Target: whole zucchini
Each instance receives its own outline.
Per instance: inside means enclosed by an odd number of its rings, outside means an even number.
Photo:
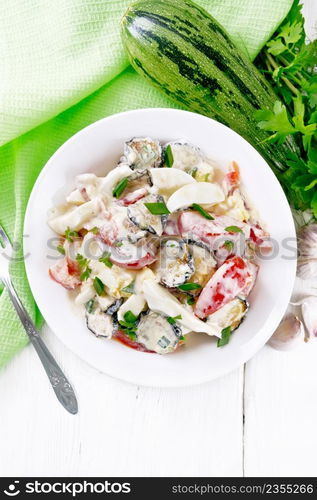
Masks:
[[[122,35],[132,66],[153,84],[178,101],[187,109],[214,118],[236,131],[254,146],[267,161],[278,176],[286,169],[290,154],[298,153],[297,146],[292,136],[282,145],[265,142],[269,134],[257,126],[255,112],[262,108],[272,109],[277,98],[269,84],[247,58],[234,44],[222,26],[204,10],[189,0],[140,0],[129,7],[122,20]]]

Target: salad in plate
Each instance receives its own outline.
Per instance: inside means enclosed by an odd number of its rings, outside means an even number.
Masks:
[[[171,353],[185,344],[187,335],[201,333],[218,338],[218,347],[226,345],[250,308],[247,299],[256,281],[259,267],[257,253],[270,246],[269,235],[262,227],[241,189],[239,167],[234,161],[225,172],[197,147],[182,140],[162,144],[157,140],[146,137],[133,139],[125,143],[123,155],[116,166],[103,178],[89,172],[75,177],[75,188],[68,196],[64,204],[54,208],[49,212],[48,225],[59,237],[57,248],[61,256],[49,270],[50,277],[69,291],[71,298],[79,308],[90,332],[101,339],[114,339],[140,351],[162,354]]]

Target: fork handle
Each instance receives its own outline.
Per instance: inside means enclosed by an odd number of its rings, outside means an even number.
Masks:
[[[3,282],[9,294],[11,300],[27,334],[39,357],[46,372],[53,389],[58,399],[65,409],[72,414],[76,414],[78,411],[78,406],[76,397],[73,389],[71,385],[46,346],[34,324],[20,300],[9,277],[5,278]]]

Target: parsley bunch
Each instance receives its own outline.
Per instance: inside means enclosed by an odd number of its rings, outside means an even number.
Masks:
[[[303,17],[299,0],[294,0],[293,6],[285,19],[271,39],[262,50],[254,63],[271,83],[280,101],[276,101],[273,110],[263,109],[257,112],[258,127],[271,132],[268,142],[283,144],[290,135],[294,137],[300,149],[300,156],[290,152],[286,168],[279,178],[284,187],[289,200],[295,209],[304,211],[308,209],[312,210],[313,218],[317,219],[317,39],[307,43]]]

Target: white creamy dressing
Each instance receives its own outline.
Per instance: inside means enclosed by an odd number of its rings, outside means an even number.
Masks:
[[[133,252],[139,239],[149,235],[144,228],[140,229],[135,223],[131,222],[134,215],[150,225],[158,222],[157,216],[148,213],[142,199],[131,205],[125,206],[113,197],[113,189],[123,179],[135,173],[129,166],[136,162],[142,166],[142,154],[149,165],[154,164],[150,149],[150,141],[140,154],[128,146],[121,163],[103,178],[90,173],[77,176],[74,189],[66,199],[67,204],[52,210],[50,214],[48,224],[58,235],[65,235],[66,230],[77,231],[84,229],[89,231],[80,242],[64,242],[65,254],[75,260],[78,253],[88,258],[91,272],[87,280],[83,281],[74,303],[84,311],[84,305],[94,298],[98,311],[105,311],[115,300],[123,297],[124,301],[118,310],[118,320],[123,322],[125,313],[131,311],[136,317],[147,308],[166,317],[181,317],[176,321],[181,327],[183,335],[192,332],[201,332],[219,337],[226,322],[233,320],[233,311],[237,314],[242,314],[235,299],[208,317],[205,323],[194,314],[192,306],[182,303],[166,288],[159,283],[158,261],[151,270],[148,266],[138,270],[130,270],[121,267],[125,254]],[[242,224],[250,218],[250,212],[245,206],[244,198],[238,188],[227,197],[218,182],[210,182],[218,176],[215,164],[201,153],[199,149],[187,144],[172,143],[171,147],[173,155],[173,168],[148,168],[153,185],[148,187],[148,197],[161,194],[171,214],[197,203],[207,209],[212,206],[213,212],[231,225],[231,218],[236,219],[236,225],[249,237],[249,226]],[[202,252],[193,252],[195,268],[195,273],[187,280],[201,283],[204,287],[217,264],[211,256],[205,261]],[[112,257],[119,265],[108,266],[98,260],[110,247],[94,235],[95,228],[106,233],[118,231],[118,241],[125,241],[122,250],[118,244],[117,253],[119,257],[115,260],[116,248],[112,249]],[[221,289],[234,297],[238,293],[236,282],[229,277],[221,276]],[[94,286],[94,280],[97,276],[105,286],[105,295],[97,295]],[[153,338],[147,339],[147,347],[158,352],[156,344],[158,340],[153,331]],[[188,263],[179,262],[179,274],[185,273],[188,268]],[[209,221],[211,232],[213,224],[215,233],[220,230],[217,221]],[[176,263],[171,262],[166,274],[176,272]],[[136,257],[146,256],[148,249],[143,247],[143,253],[138,253]],[[132,295],[122,290],[133,285]],[[101,313],[95,319],[97,327],[103,317]],[[162,231],[158,227],[155,237],[160,236]],[[104,330],[102,336],[109,336]],[[127,217],[131,206],[130,219]]]
[[[207,324],[199,319],[186,307],[182,304],[168,291],[154,280],[145,280],[143,285],[144,295],[150,309],[171,317],[182,316],[177,321],[182,325],[184,334],[189,333],[190,331],[203,332],[213,336],[212,329]]]
[[[111,170],[106,177],[102,178],[98,177],[94,174],[82,174],[76,178],[76,190],[71,193],[70,198],[78,198],[78,188],[84,188],[90,200],[78,206],[71,207],[68,211],[60,215],[53,212],[48,222],[49,226],[58,234],[64,234],[69,227],[72,230],[77,231],[83,227],[89,220],[91,224],[95,224],[98,228],[99,215],[105,207],[111,204],[113,199],[112,194],[113,189],[119,181],[133,173],[133,172],[128,166],[124,165]],[[123,218],[123,214],[123,210],[119,211],[121,207],[117,206],[115,208],[117,219]],[[127,211],[124,211],[125,216]]]
[[[91,260],[90,264],[91,270],[92,268],[91,278],[98,277],[105,285],[107,291],[110,296],[117,298],[121,298],[121,289],[126,287],[130,284],[133,279],[133,273],[127,270],[114,265],[110,268],[106,266],[101,262],[95,260]]]
[[[66,199],[67,203],[76,205],[80,205],[82,204],[86,201],[82,193],[79,189],[76,189],[73,191],[68,195]]]
[[[133,278],[134,286],[134,292],[121,306],[118,311],[118,317],[119,321],[123,320],[124,314],[130,310],[137,316],[145,309],[146,304],[146,300],[144,294],[143,287],[144,281],[150,279],[155,280],[156,277],[152,270],[146,267],[141,270],[133,272],[134,280]]]
[[[246,222],[250,219],[250,212],[245,207],[245,202],[243,198],[239,189],[236,189],[232,194],[222,201],[214,206],[214,213],[218,215],[226,215],[238,220]]]
[[[94,217],[99,213],[101,208],[100,201],[98,198],[96,198],[83,204],[70,209],[70,210],[62,215],[57,216],[50,219],[48,223],[52,230],[59,234],[65,234],[66,230],[70,228],[75,231],[77,231],[81,229],[85,223],[85,222]]]

